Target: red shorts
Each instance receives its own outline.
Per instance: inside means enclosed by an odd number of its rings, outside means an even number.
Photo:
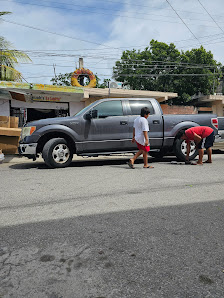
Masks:
[[[137,142],[136,142],[138,149],[141,150],[148,152],[150,151],[150,146],[144,146],[140,144]]]

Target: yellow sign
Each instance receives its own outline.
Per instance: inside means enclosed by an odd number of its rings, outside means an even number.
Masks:
[[[55,96],[41,96],[33,95],[35,96],[31,99],[35,101],[39,101],[54,102],[59,102],[61,101],[61,97]]]
[[[16,82],[6,81],[0,81],[0,88],[10,88],[27,89],[32,90],[51,91],[57,92],[76,93],[84,93],[83,88],[74,87],[70,86],[58,86],[54,85],[36,84],[32,84]]]

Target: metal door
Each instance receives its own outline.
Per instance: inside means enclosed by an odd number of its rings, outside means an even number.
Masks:
[[[90,120],[85,120],[83,133],[84,137],[83,144],[83,152],[105,152],[124,151],[125,143],[128,142],[129,135],[128,122],[128,116],[125,116],[123,112],[123,106],[121,100],[110,100],[108,101],[102,102],[92,108],[93,110],[97,110],[97,117]]]
[[[146,107],[148,107],[150,111],[150,114],[147,120],[148,120],[149,124],[149,134],[148,132],[149,138],[150,148],[152,149],[156,149],[161,148],[163,140],[163,122],[162,113],[159,107],[157,102],[153,99],[131,99],[128,101],[128,105],[127,109],[129,116],[128,124],[129,128],[129,136],[130,140],[129,145],[129,149],[132,150],[136,149],[136,144],[131,143],[132,136],[133,132],[133,127],[134,121],[140,114],[141,108]],[[154,100],[156,104],[152,104],[153,102]]]

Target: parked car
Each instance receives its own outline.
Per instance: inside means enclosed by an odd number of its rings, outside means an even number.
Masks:
[[[110,155],[116,153],[136,152],[136,144],[131,143],[134,119],[140,114],[141,108],[147,106],[150,110],[149,123],[150,155],[155,157],[159,156],[161,157],[169,152],[174,152],[179,159],[184,160],[186,152],[186,142],[177,138],[177,134],[180,130],[195,126],[208,126],[212,127],[217,135],[218,121],[216,115],[212,114],[178,115],[163,115],[160,105],[156,99],[150,98],[109,98],[99,100],[86,107],[75,115],[71,117],[50,118],[31,122],[26,124],[22,130],[19,151],[21,155],[26,156],[35,160],[37,155],[41,154],[46,164],[52,168],[65,167],[70,164],[74,154],[82,156],[87,156]],[[192,141],[191,146],[190,159],[194,159],[197,153],[194,143]]]
[[[213,149],[218,150],[224,150],[224,117],[218,117],[218,134],[216,136],[216,140],[213,146]]]

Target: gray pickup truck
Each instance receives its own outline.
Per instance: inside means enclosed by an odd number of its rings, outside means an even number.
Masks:
[[[85,108],[72,117],[49,118],[28,123],[23,127],[19,147],[19,154],[35,160],[40,153],[48,167],[55,168],[67,167],[71,162],[74,154],[82,156],[90,156],[107,155],[136,152],[136,144],[131,143],[134,119],[140,114],[141,107],[147,107],[151,110],[148,119],[149,125],[150,155],[154,157],[161,157],[169,152],[174,152],[179,159],[184,160],[186,152],[186,143],[176,137],[178,132],[182,129],[186,129],[195,126],[208,126],[212,127],[217,135],[218,122],[216,115],[210,114],[180,115],[164,115],[158,101],[152,98],[119,98],[113,99],[109,98],[96,101]],[[190,159],[194,159],[197,154],[194,142],[191,146]]]

